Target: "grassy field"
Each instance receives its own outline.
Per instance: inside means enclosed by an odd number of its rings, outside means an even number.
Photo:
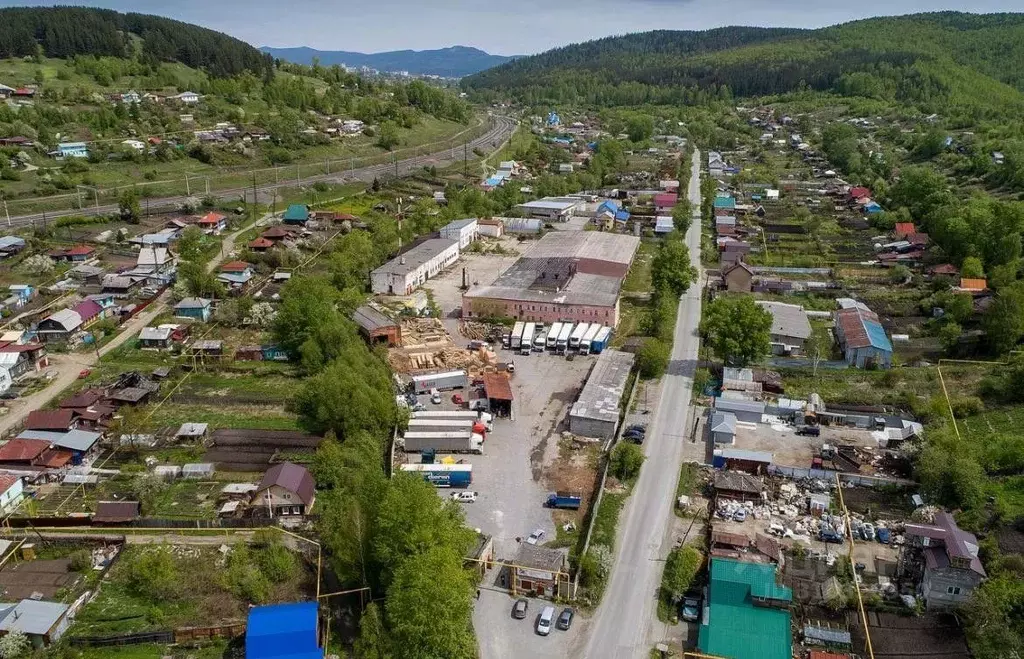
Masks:
[[[642,240],[632,265],[622,286],[622,292],[649,292],[652,286],[651,281],[651,267],[654,256],[660,243],[649,240]]]
[[[611,493],[606,491],[602,497],[601,504],[598,509],[591,537],[591,546],[604,545],[610,548],[614,548],[616,536],[616,529],[619,515],[629,495],[629,492]]]

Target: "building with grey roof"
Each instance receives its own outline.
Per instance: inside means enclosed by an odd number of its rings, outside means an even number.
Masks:
[[[0,605],[0,632],[6,634],[16,630],[26,635],[34,648],[43,648],[57,641],[70,626],[71,620],[68,615],[69,605],[57,602],[24,599],[17,603]]]
[[[441,228],[439,232],[441,238],[455,241],[459,243],[460,250],[465,249],[479,236],[479,228],[477,218],[467,218],[453,221]]]
[[[759,401],[755,401],[718,397],[714,399],[714,408],[715,412],[720,413],[728,412],[733,414],[737,421],[749,423],[760,423],[762,419],[765,409],[765,404]]]
[[[562,197],[548,197],[541,199],[527,202],[516,206],[516,210],[521,213],[524,217],[560,221],[566,221],[573,216],[576,210],[584,205],[584,200],[578,198]]]
[[[503,316],[531,322],[550,323],[564,321],[599,323],[612,327],[616,326],[619,318],[619,295],[623,281],[639,246],[639,238],[598,232],[556,232],[549,233],[490,285],[472,288],[463,295],[463,317],[480,318]]]
[[[635,358],[629,353],[609,349],[602,352],[595,363],[584,387],[570,411],[570,431],[578,435],[608,439],[614,438],[618,425],[621,399]]]
[[[731,444],[735,441],[737,418],[732,412],[716,412],[712,414],[710,422],[710,431],[715,444]]]
[[[758,305],[762,307],[772,315],[771,339],[772,353],[778,355],[796,355],[803,353],[805,341],[812,335],[812,330],[806,313],[802,306],[777,302],[757,301]]]
[[[371,288],[374,293],[390,295],[410,295],[413,290],[457,261],[460,254],[459,242],[444,238],[435,238],[426,240],[371,272]]]

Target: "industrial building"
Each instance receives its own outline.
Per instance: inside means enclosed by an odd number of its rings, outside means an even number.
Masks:
[[[570,431],[577,435],[607,439],[614,438],[618,425],[621,399],[635,358],[632,354],[614,350],[605,350],[599,356],[577,401],[573,404],[570,414]]]
[[[325,653],[319,646],[318,602],[297,602],[291,603],[252,607],[249,611],[245,637],[245,659],[322,659]]]
[[[379,294],[396,295],[410,295],[413,290],[457,261],[460,255],[459,242],[443,238],[426,240],[371,272],[372,291]]]
[[[472,242],[478,238],[480,231],[477,218],[469,218],[453,221],[441,228],[439,232],[441,238],[455,241],[459,243],[460,250],[466,249]]]
[[[577,209],[583,206],[584,200],[572,197],[548,197],[517,205],[516,210],[524,217],[565,222],[571,218]]]
[[[367,305],[359,306],[353,313],[351,318],[359,327],[362,334],[372,343],[383,343],[389,347],[401,345],[401,325],[376,309]]]
[[[490,285],[470,289],[463,296],[462,310],[465,318],[509,317],[524,321],[550,323],[564,321],[599,323],[614,328],[619,318],[619,295],[622,283],[632,263],[640,242],[637,237],[591,231],[587,232],[551,232],[542,237],[535,246]]]

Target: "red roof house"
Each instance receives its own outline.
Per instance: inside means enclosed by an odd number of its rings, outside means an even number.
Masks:
[[[871,192],[869,188],[860,186],[858,186],[850,189],[848,193],[848,198],[851,200],[858,200],[865,197],[870,198]]]
[[[66,432],[74,428],[73,413],[71,409],[60,409],[58,410],[37,410],[30,412],[26,420],[25,425],[26,430],[47,431]]]
[[[240,261],[233,261],[223,265],[218,269],[222,272],[244,272],[253,268],[249,263]]]
[[[899,222],[895,224],[894,231],[894,236],[898,239],[904,238],[912,234],[916,233],[916,228],[914,224],[910,222]]]
[[[0,449],[0,462],[13,463],[32,463],[43,455],[51,446],[50,441],[35,439],[22,439],[16,438],[11,440]]]
[[[273,247],[275,243],[267,238],[259,237],[248,244],[249,249],[256,251],[265,251]]]

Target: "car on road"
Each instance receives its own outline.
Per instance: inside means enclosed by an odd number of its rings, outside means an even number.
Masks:
[[[545,531],[541,529],[537,529],[528,536],[526,541],[528,544],[535,545],[539,543],[545,536]]]
[[[441,396],[440,392],[436,389],[432,389],[430,392],[430,399],[433,404],[441,404]]]
[[[697,621],[700,617],[701,602],[700,598],[688,596],[683,599],[681,610],[681,617],[684,621],[691,622]]]
[[[455,492],[450,495],[451,499],[459,503],[473,503],[477,500],[478,493],[474,491],[461,491],[459,492]]]
[[[555,613],[554,607],[549,605],[544,607],[541,614],[538,617],[536,627],[536,634],[543,636],[547,636],[550,632]]]
[[[514,619],[525,619],[528,611],[528,600],[524,598],[520,598],[514,603],[511,614]]]
[[[569,630],[571,626],[574,615],[573,609],[567,607],[562,610],[556,622],[556,627],[561,630]]]

